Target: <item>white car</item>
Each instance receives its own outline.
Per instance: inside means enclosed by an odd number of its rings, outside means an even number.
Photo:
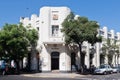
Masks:
[[[120,68],[118,67],[112,67],[113,73],[119,73],[120,72]]]
[[[111,65],[104,64],[102,65],[101,65],[97,68],[95,69],[94,73],[97,74],[104,74],[113,73],[113,69],[109,66]]]

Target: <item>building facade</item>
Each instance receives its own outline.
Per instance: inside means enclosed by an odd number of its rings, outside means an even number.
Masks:
[[[120,33],[119,32],[115,33],[115,31],[114,30],[108,30],[108,28],[107,27],[103,27],[103,29],[99,29],[99,35],[101,35],[103,37],[103,40],[102,43],[100,44],[101,46],[100,48],[102,48],[104,44],[105,45],[106,44],[106,41],[105,41],[106,39],[110,39],[110,41],[111,42],[110,45],[116,46],[118,48],[114,49],[114,50],[112,49],[113,51],[115,51],[115,52],[113,52],[111,51],[108,53],[113,54],[111,63],[113,66],[116,66],[116,65],[118,66],[118,65],[120,65]],[[101,63],[105,63],[105,64],[108,64],[108,58],[106,56],[105,59],[102,60],[102,57],[100,61],[101,61]],[[116,52],[118,50],[118,52]],[[105,39],[105,40],[104,39]],[[106,45],[107,46],[107,45]],[[114,47],[115,48],[115,47]]]
[[[39,16],[38,16],[34,14],[30,17],[32,18],[22,17],[20,18],[20,22],[24,24],[23,25],[29,28],[34,28],[38,30],[39,34],[38,46],[37,47],[38,52],[33,51],[30,58],[31,65],[31,70],[40,70],[43,72],[50,72],[56,70],[60,71],[61,72],[67,72],[71,71],[75,66],[76,71],[78,69],[80,69],[80,57],[79,50],[77,45],[66,45],[64,41],[64,37],[62,31],[61,33],[62,23],[66,17],[70,14],[71,10],[67,7],[43,7],[40,9],[40,13]],[[101,43],[97,43],[92,47],[88,42],[84,42],[82,48],[82,50],[86,52],[85,59],[85,66],[86,64],[87,68],[90,68],[90,65],[95,65],[97,68],[100,64],[100,48],[102,47]],[[101,35],[106,38],[110,37],[108,35],[110,32],[112,38],[120,40],[120,33],[115,34],[113,29],[112,31],[108,32],[107,27],[103,27],[105,28],[99,30],[99,35]],[[94,55],[92,59],[91,58],[92,55]]]

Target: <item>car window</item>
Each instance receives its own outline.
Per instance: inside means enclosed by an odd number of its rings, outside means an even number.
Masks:
[[[98,68],[105,68],[105,65],[102,65]]]

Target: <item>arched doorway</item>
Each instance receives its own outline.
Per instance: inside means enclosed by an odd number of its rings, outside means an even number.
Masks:
[[[51,55],[51,70],[59,70],[59,52],[52,52]]]
[[[73,72],[74,71],[78,71],[78,66],[76,64],[76,53],[72,52],[74,53],[71,53],[71,71]]]
[[[104,54],[100,54],[100,64],[104,64],[105,56]]]
[[[76,54],[75,53],[71,53],[71,65],[75,65],[76,61],[76,60],[75,57],[76,59]]]

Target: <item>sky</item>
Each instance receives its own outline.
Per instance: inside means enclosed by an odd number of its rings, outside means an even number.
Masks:
[[[0,28],[1,28],[6,24],[4,23],[13,24],[18,24],[20,19],[20,17],[29,17],[33,14],[35,14],[39,15],[39,11],[41,7],[46,6],[58,7],[63,6],[69,7],[74,14],[87,17],[89,20],[93,20],[98,22],[99,23],[101,28],[104,28],[102,27],[107,26],[109,31],[110,30],[112,29],[116,31],[114,32],[120,32],[120,0],[0,0]]]

